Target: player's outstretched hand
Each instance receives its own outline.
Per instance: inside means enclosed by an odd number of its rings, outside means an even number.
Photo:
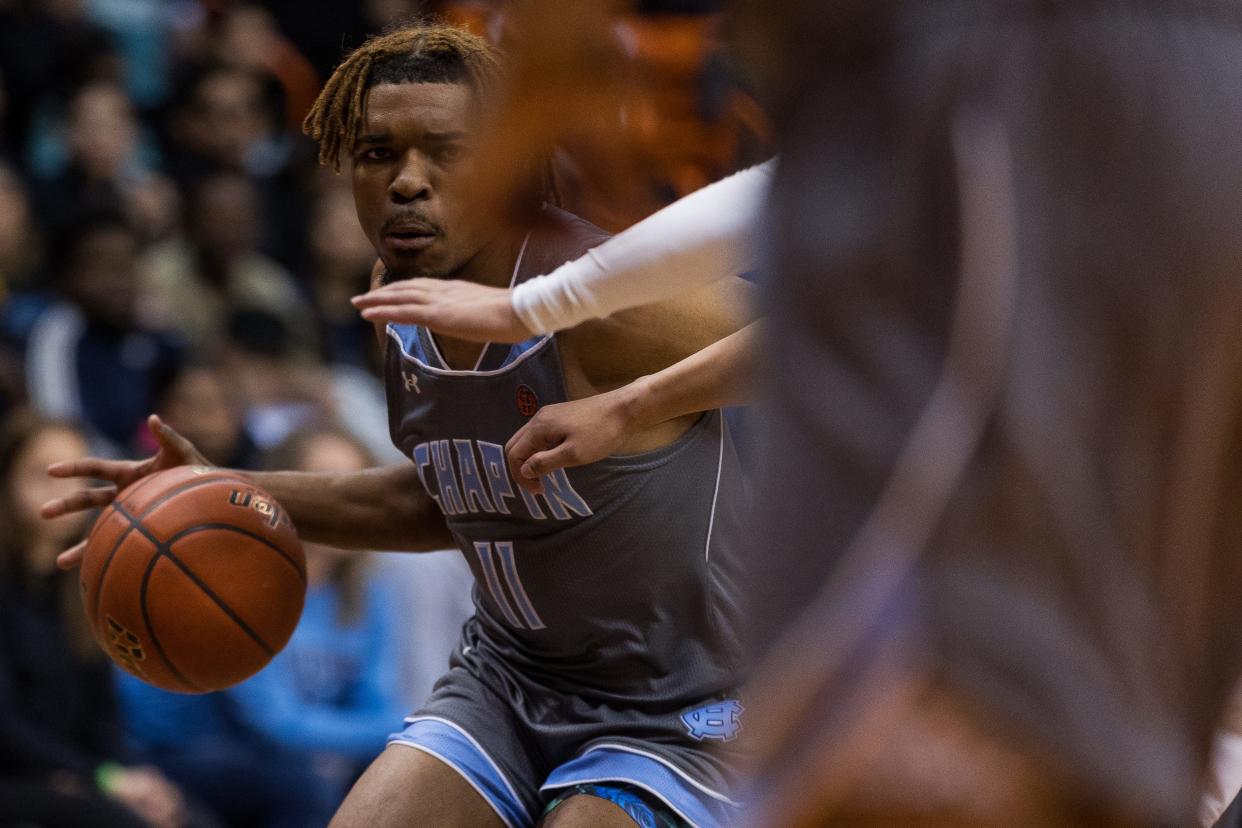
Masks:
[[[533,336],[513,311],[509,290],[458,280],[443,280],[431,278],[415,278],[387,284],[351,300],[364,318],[373,322],[423,325],[440,334],[469,341],[512,343],[520,342]]]
[[[50,476],[60,478],[81,478],[107,481],[107,485],[82,489],[72,495],[47,502],[41,508],[41,517],[51,519],[70,513],[108,506],[115,498],[117,493],[139,479],[153,473],[182,465],[210,465],[192,443],[162,422],[158,416],[152,415],[148,421],[148,427],[159,446],[156,455],[141,461],[121,461],[89,457],[52,464],[47,471]],[[63,569],[73,568],[80,563],[85,546],[83,542],[62,553],[56,562]]]
[[[505,451],[511,475],[518,485],[533,493],[540,494],[544,491],[541,476],[561,468],[584,465],[614,454],[632,432],[636,424],[632,413],[632,396],[629,387],[565,403],[543,406],[506,444]]]

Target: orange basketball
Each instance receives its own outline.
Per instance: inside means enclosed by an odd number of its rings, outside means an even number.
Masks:
[[[306,591],[305,560],[297,534],[286,513],[272,497],[234,474],[205,467],[180,467],[151,475],[126,488],[97,520],[89,536],[80,575],[83,602],[98,642],[118,665],[144,681],[167,690],[196,693],[228,688],[259,671],[287,643],[301,615]]]

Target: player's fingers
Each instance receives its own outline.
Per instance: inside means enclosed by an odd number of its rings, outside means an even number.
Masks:
[[[544,488],[542,478],[539,477],[527,478],[518,473],[513,475],[513,479],[520,488],[532,494],[540,495],[544,494]]]
[[[432,315],[428,312],[428,306],[418,305],[401,304],[399,305],[384,305],[362,309],[361,314],[362,318],[371,321],[387,322],[399,324],[425,324]]]
[[[85,551],[86,541],[84,540],[58,555],[56,562],[58,567],[63,570],[70,570],[80,565]]]
[[[151,431],[162,447],[182,458],[193,458],[197,452],[192,443],[165,423],[156,415],[151,415],[149,422]]]
[[[418,278],[398,282],[373,288],[351,300],[367,302],[385,301],[385,297],[410,296],[427,297],[438,295],[453,290],[454,281],[448,280]]]
[[[505,455],[509,460],[512,470],[520,467],[521,463],[513,464],[515,457],[523,461],[531,454],[539,449],[548,447],[546,443],[550,436],[541,417],[538,413],[509,438],[504,447]]]
[[[403,287],[399,290],[382,289],[351,298],[351,302],[356,308],[363,309],[380,305],[412,303],[425,303],[434,299],[434,295],[426,290],[415,288]]]
[[[571,442],[567,441],[551,449],[535,453],[527,459],[520,468],[519,479],[537,479],[558,469],[578,465],[579,461],[575,447]]]
[[[552,449],[560,445],[565,440],[566,435],[537,419],[533,419],[510,439],[505,448],[507,462],[511,478],[521,487],[533,493],[543,494],[542,479],[537,475],[529,476],[522,471],[528,460],[538,452]]]
[[[53,519],[63,515],[95,508],[101,508],[114,501],[118,489],[114,486],[107,486],[81,490],[69,496],[49,501],[41,506],[40,515],[45,519]]]
[[[122,476],[133,468],[134,464],[130,461],[114,461],[91,457],[70,461],[60,462],[49,465],[47,472],[51,477],[62,478],[68,478],[81,477],[114,480]]]

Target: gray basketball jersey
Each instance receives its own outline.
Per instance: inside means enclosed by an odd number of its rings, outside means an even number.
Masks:
[[[544,476],[545,495],[530,496],[509,477],[503,445],[541,406],[567,401],[557,338],[549,335],[515,345],[488,345],[474,370],[450,370],[439,355],[434,338],[421,327],[392,325],[385,363],[392,441],[416,465],[424,488],[440,507],[475,576],[476,616],[467,625],[465,644],[503,676],[504,694],[566,694],[593,704],[664,714],[727,692],[737,684],[736,569],[738,459],[721,411],[708,412],[674,443],[646,454],[614,457]],[[604,232],[559,209],[551,212],[555,227],[528,236],[515,268],[515,281],[548,271],[605,240]]]

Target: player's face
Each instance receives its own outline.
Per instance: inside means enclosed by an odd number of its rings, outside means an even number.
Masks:
[[[418,277],[445,277],[455,275],[492,237],[495,229],[485,226],[463,200],[461,184],[467,179],[471,162],[472,94],[468,85],[451,83],[379,84],[368,91],[363,119],[353,153],[353,192],[361,226],[387,267],[390,280]]]

